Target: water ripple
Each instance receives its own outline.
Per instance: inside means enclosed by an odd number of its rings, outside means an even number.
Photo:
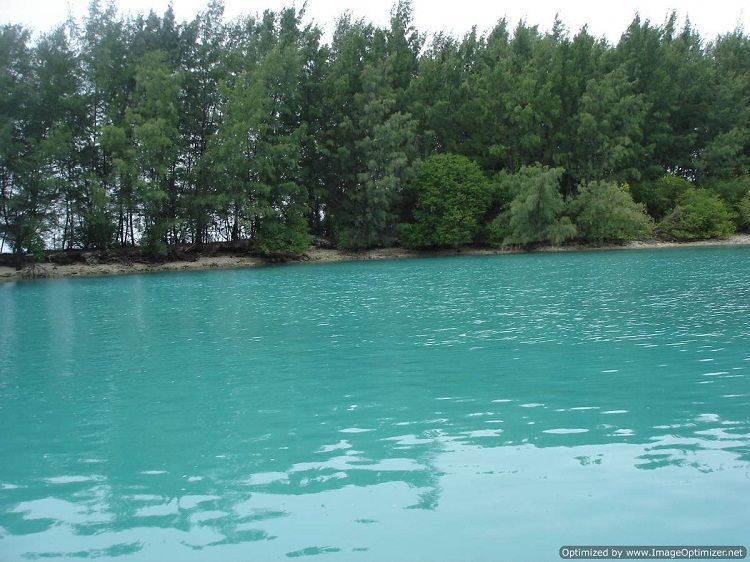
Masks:
[[[2,560],[54,557],[126,557],[133,560],[273,559],[318,556],[371,560],[414,558],[511,560],[555,558],[559,545],[577,542],[653,544],[742,543],[750,515],[750,385],[747,344],[750,337],[750,249],[723,249],[438,259],[24,283],[0,292],[0,552]]]

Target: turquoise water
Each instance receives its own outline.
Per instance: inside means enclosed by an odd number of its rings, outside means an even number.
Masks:
[[[0,284],[0,560],[60,557],[161,561],[284,559],[312,555],[324,560],[556,560],[563,544],[746,544],[750,537],[750,248],[444,258]]]

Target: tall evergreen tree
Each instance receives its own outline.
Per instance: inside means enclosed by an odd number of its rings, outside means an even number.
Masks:
[[[24,252],[39,253],[44,247],[42,236],[51,213],[54,196],[50,188],[43,154],[46,131],[49,124],[43,121],[42,108],[37,85],[33,50],[29,47],[30,35],[28,31],[19,26],[3,26],[0,30],[0,86],[3,92],[0,103],[0,208],[2,212],[1,228],[4,239],[19,258]]]
[[[207,152],[210,140],[217,130],[220,120],[220,83],[228,78],[224,62],[226,51],[223,17],[224,5],[216,0],[212,0],[205,11],[199,13],[194,20],[182,27],[180,38],[181,51],[183,55],[180,70],[182,78],[181,82],[179,122],[180,142],[180,158],[179,177],[182,185],[184,221],[188,237],[192,242],[203,243],[211,240],[215,215],[219,202],[212,188],[212,173],[200,165]]]
[[[577,178],[585,181],[604,178],[624,181],[639,180],[649,153],[648,147],[644,146],[643,131],[649,106],[642,96],[633,91],[633,84],[628,81],[624,69],[618,68],[604,76],[599,80],[590,80],[581,99],[579,112],[576,118],[578,126],[577,135],[577,166],[573,167],[573,171]]]
[[[338,22],[330,44],[323,44],[320,28],[302,23],[304,12],[292,8],[224,22],[222,0],[213,0],[192,21],[178,23],[172,9],[126,17],[94,0],[80,26],[65,25],[32,41],[28,32],[17,26],[4,26],[0,34],[0,213],[3,241],[20,254],[45,247],[96,248],[142,244],[155,253],[163,253],[168,245],[222,240],[249,241],[256,251],[277,255],[302,252],[310,234],[330,237],[342,247],[363,248],[393,244],[397,225],[416,216],[414,163],[440,153],[462,155],[477,163],[486,177],[515,178],[500,181],[490,214],[500,215],[491,224],[479,217],[479,230],[486,241],[524,243],[559,241],[573,235],[561,212],[564,198],[596,207],[608,196],[622,208],[624,196],[610,187],[626,181],[656,219],[670,217],[683,194],[698,185],[717,195],[730,210],[742,210],[750,168],[750,38],[740,29],[707,43],[687,21],[680,26],[672,13],[661,26],[635,18],[615,46],[591,36],[585,27],[571,37],[558,17],[548,33],[522,22],[512,28],[503,19],[484,36],[474,29],[459,39],[440,34],[427,43],[413,25],[411,1],[396,2],[384,28],[345,15]],[[579,234],[592,237],[607,213],[594,213]]]
[[[577,230],[568,217],[563,215],[564,201],[559,189],[563,170],[559,168],[534,167],[522,167],[518,173],[506,176],[505,180],[509,184],[508,191],[516,194],[511,203],[507,213],[508,234],[504,242],[508,244],[529,244],[549,242],[555,245],[575,236]]]

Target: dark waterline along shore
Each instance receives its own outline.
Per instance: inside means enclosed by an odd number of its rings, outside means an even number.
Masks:
[[[651,249],[672,248],[750,246],[750,234],[738,234],[725,239],[716,239],[690,242],[644,241],[633,241],[622,244],[591,245],[587,244],[571,244],[559,246],[542,246],[534,249],[465,247],[450,249],[417,251],[400,248],[384,248],[358,252],[351,252],[313,247],[301,258],[285,263],[334,263],[338,262],[452,256],[507,255],[511,254]],[[142,262],[124,263],[75,263],[63,265],[51,263],[37,264],[35,278],[62,278],[119,275],[151,272],[190,271],[213,269],[230,269],[265,266],[273,263],[268,260],[243,253],[225,254],[199,257],[193,261],[177,260],[155,263]],[[26,279],[29,272],[9,267],[0,266],[0,282],[16,281]]]

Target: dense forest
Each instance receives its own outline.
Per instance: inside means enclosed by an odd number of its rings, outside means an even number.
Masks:
[[[485,36],[473,31],[460,38],[439,34],[428,38],[413,27],[410,2],[395,4],[387,29],[342,15],[329,41],[295,9],[226,21],[221,2],[213,1],[191,21],[177,22],[172,11],[125,18],[94,0],[83,22],[70,21],[36,38],[20,25],[0,27],[0,231],[6,251],[40,256],[47,249],[103,249],[136,246],[157,257],[173,246],[233,240],[262,255],[292,255],[304,252],[315,236],[350,250],[399,244],[415,248],[624,240],[657,236],[674,239],[720,237],[750,226],[750,37],[741,29],[708,41],[673,15],[657,26],[636,16],[615,46],[583,29],[572,35],[557,19],[548,33],[522,22],[512,29],[503,19]]]

